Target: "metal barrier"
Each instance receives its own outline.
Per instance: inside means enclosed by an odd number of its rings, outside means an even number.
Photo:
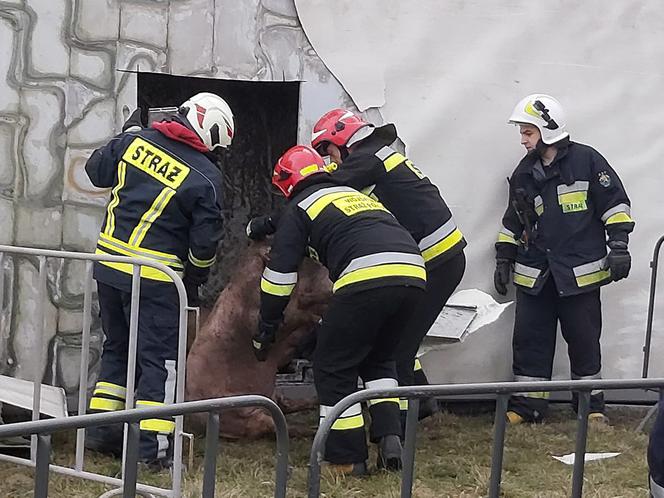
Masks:
[[[444,396],[448,395],[497,394],[494,428],[491,473],[489,487],[489,498],[498,498],[500,494],[507,406],[510,394],[518,392],[562,391],[579,391],[579,399],[575,452],[571,498],[581,498],[583,485],[584,461],[588,428],[588,418],[590,403],[591,390],[635,389],[664,389],[664,378],[652,379],[638,379],[621,380],[587,380],[528,382],[512,382],[444,385],[412,386],[389,389],[369,389],[356,392],[346,397],[335,405],[322,422],[315,436],[311,451],[308,484],[308,498],[316,498],[320,497],[320,465],[324,457],[324,446],[332,425],[341,414],[352,405],[373,399],[388,398],[409,398],[409,405],[406,424],[401,487],[401,498],[410,498],[412,493],[415,453],[415,441],[420,398]]]
[[[657,278],[659,254],[664,243],[664,235],[658,239],[655,245],[653,253],[653,257],[650,263],[651,273],[651,277],[649,293],[649,300],[647,316],[645,343],[643,347],[643,351],[644,355],[643,360],[642,378],[648,378],[651,348],[652,330],[653,326],[655,302]]]
[[[208,412],[202,497],[207,498],[214,498],[216,479],[216,459],[219,441],[219,411],[250,406],[262,406],[270,412],[275,422],[277,444],[276,461],[275,498],[285,498],[288,473],[288,462],[289,440],[285,416],[275,402],[263,396],[255,395],[245,395],[208,400],[194,401],[143,409],[133,409],[100,414],[81,415],[62,419],[41,420],[10,424],[0,426],[0,437],[7,437],[33,433],[37,438],[37,446],[34,481],[34,498],[46,498],[48,494],[49,468],[67,475],[77,475],[90,478],[71,469],[49,465],[50,446],[50,435],[55,432],[115,423],[128,423],[128,432],[123,479],[110,478],[94,479],[108,484],[122,485],[124,498],[134,497],[137,490],[163,494],[163,489],[137,483],[137,470],[140,420],[148,418],[159,418],[204,412]],[[22,460],[12,457],[9,461]],[[163,496],[176,496],[173,494],[167,494]]]
[[[187,338],[187,312],[198,309],[188,307],[185,287],[179,275],[172,269],[158,262],[140,258],[41,249],[0,245],[0,269],[3,269],[4,254],[37,257],[39,262],[37,298],[37,317],[38,329],[35,334],[41,341],[38,346],[40,351],[44,351],[44,304],[47,298],[46,293],[47,287],[46,258],[81,260],[86,261],[83,313],[83,324],[79,386],[78,415],[85,414],[87,407],[88,362],[90,339],[92,290],[92,267],[94,261],[105,261],[131,264],[133,268],[132,281],[129,345],[127,375],[127,390],[126,407],[131,408],[134,404],[134,396],[140,289],[140,267],[145,266],[162,271],[172,279],[179,296],[179,329],[175,403],[184,401],[186,348]],[[161,490],[162,494],[179,498],[182,478],[182,451],[183,417],[178,415],[175,419],[172,490]],[[75,469],[53,466],[54,471],[102,482],[106,482],[106,476],[83,471],[85,430],[81,427],[77,434]],[[40,416],[42,373],[47,359],[43,357],[37,363],[34,380],[32,421],[38,421]],[[40,439],[33,435],[31,445],[31,460],[18,458],[0,454],[0,460],[10,461],[25,465],[35,465],[40,443]],[[4,271],[0,271],[0,303],[4,303]],[[128,434],[125,429],[125,449]]]

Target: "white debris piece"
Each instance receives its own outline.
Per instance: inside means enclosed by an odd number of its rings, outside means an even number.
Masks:
[[[618,452],[607,452],[603,453],[585,453],[584,461],[586,462],[604,459],[616,457],[621,454]],[[552,455],[553,458],[567,465],[574,465],[575,459],[575,453],[571,453],[563,456],[556,456]]]

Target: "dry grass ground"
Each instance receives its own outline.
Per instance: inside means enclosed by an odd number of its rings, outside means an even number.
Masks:
[[[489,475],[493,416],[489,414],[463,417],[444,413],[435,416],[420,425],[416,461],[416,481],[413,495],[420,498],[457,497],[470,498],[486,496]],[[573,452],[575,426],[572,412],[566,406],[556,409],[547,423],[541,425],[509,427],[507,435],[502,488],[504,496],[518,498],[547,497],[566,497],[570,495],[572,468],[553,459],[550,455],[561,455]],[[644,410],[609,408],[612,427],[592,427],[588,441],[588,452],[622,452],[618,457],[586,464],[584,496],[596,498],[647,497],[647,478],[646,459],[647,435],[633,432]],[[272,497],[274,473],[273,441],[265,440],[248,443],[222,442],[218,463],[217,496],[239,498]],[[323,497],[399,497],[399,475],[375,472],[368,478],[336,478],[325,475],[322,485]],[[292,473],[289,483],[288,497],[305,497],[307,467],[311,438],[315,429],[316,413],[304,413],[290,418],[291,425],[299,427],[306,435],[290,439]],[[32,497],[32,469],[0,462],[0,497]],[[95,498],[108,489],[102,485],[51,474],[49,493],[50,497]],[[184,496],[201,496],[203,440],[197,440],[194,467],[186,474]],[[73,462],[72,436],[60,436],[54,440],[55,461],[60,464]],[[113,475],[119,472],[119,464],[113,460],[90,454],[87,458],[86,469]],[[159,485],[168,485],[168,474],[141,475],[142,482]]]

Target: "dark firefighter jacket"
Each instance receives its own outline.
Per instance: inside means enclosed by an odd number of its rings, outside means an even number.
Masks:
[[[93,185],[102,188],[112,188],[105,218],[97,245],[96,254],[115,255],[145,258],[165,264],[198,285],[204,281],[215,259],[217,245],[222,236],[222,179],[220,171],[204,154],[205,147],[195,134],[178,122],[153,123],[153,127],[133,133],[124,133],[114,138],[105,146],[95,150],[87,162],[85,169]],[[95,264],[94,273],[96,279],[122,290],[130,290],[132,266],[126,263],[103,262]],[[166,273],[143,265],[140,276],[146,281],[171,282]]]
[[[437,187],[407,158],[389,146],[397,139],[396,128],[392,123],[375,129],[371,135],[354,145],[352,151],[338,168],[331,173],[334,181],[363,191],[380,201],[410,233],[418,244],[428,268],[432,268],[462,251],[466,243]]]
[[[297,281],[297,269],[304,256],[311,256],[328,268],[335,293],[351,293],[378,287],[401,285],[425,288],[426,272],[423,259],[414,240],[382,204],[349,187],[331,182],[328,174],[319,173],[300,182],[290,200],[281,213],[271,249],[269,262],[263,273],[261,281],[261,318],[268,322],[278,322]]]
[[[630,201],[618,176],[602,155],[589,146],[573,142],[561,145],[552,164],[545,168],[536,154],[531,153],[524,157],[513,173],[510,182],[509,204],[504,215],[496,246],[497,257],[515,260],[514,283],[528,293],[537,294],[548,277],[552,275],[560,296],[582,293],[611,282],[611,275],[606,263],[607,239],[628,242],[628,235],[633,229],[634,223],[630,215]]]

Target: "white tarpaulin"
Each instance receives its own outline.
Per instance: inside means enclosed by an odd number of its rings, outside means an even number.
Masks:
[[[506,202],[507,185],[505,180],[523,154],[517,130],[505,122],[515,103],[526,94],[540,92],[554,94],[566,108],[572,139],[595,146],[620,174],[633,202],[632,214],[638,225],[632,237],[633,270],[628,280],[604,288],[603,364],[605,378],[640,376],[649,279],[649,262],[655,241],[664,231],[664,175],[660,161],[664,154],[661,99],[664,94],[664,4],[659,0],[551,0],[543,3],[530,0],[334,0],[295,0],[300,21],[314,49],[361,109],[395,124],[411,158],[440,188],[469,242],[467,272],[460,288],[478,288],[493,294],[494,240]],[[511,309],[493,325],[463,342],[452,359],[427,358],[425,365],[436,381],[478,381],[510,378],[511,365],[510,341],[513,313]],[[559,340],[556,371],[562,377],[569,375],[564,344]],[[656,337],[653,343],[656,356],[664,354],[664,338]],[[664,375],[664,362],[653,362],[650,375]]]

